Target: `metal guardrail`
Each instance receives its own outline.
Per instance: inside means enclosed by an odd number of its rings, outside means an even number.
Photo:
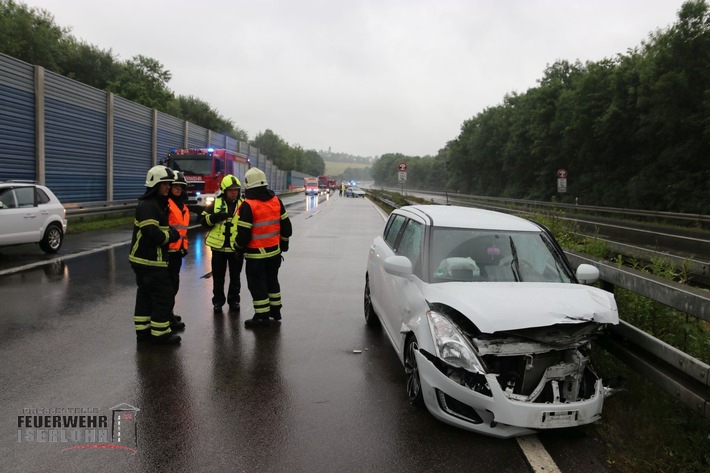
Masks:
[[[700,214],[678,213],[637,209],[626,209],[610,207],[594,206],[573,204],[557,202],[547,202],[522,199],[469,195],[445,192],[429,191],[415,191],[418,192],[444,197],[448,200],[455,201],[462,204],[466,201],[489,202],[501,203],[535,207],[546,207],[558,209],[576,210],[581,211],[605,214],[622,215],[630,217],[647,217],[661,219],[670,219],[688,222],[707,226],[710,222],[710,214]],[[399,192],[399,189],[384,189],[395,192]]]
[[[710,419],[710,365],[705,363],[635,327],[622,320],[619,325],[610,327],[607,336],[600,340],[601,345],[611,353],[700,415]],[[573,266],[577,266],[582,263],[592,264],[600,270],[600,277],[604,289],[613,292],[615,287],[620,287],[668,306],[691,316],[710,322],[710,292],[705,291],[656,277],[648,273],[624,267],[619,267],[608,262],[595,260],[587,256],[569,251],[564,251]],[[399,206],[393,202],[371,194],[370,196],[395,209]]]
[[[63,204],[69,220],[81,220],[85,218],[93,218],[103,216],[113,216],[117,214],[121,214],[132,215],[138,203],[137,199],[129,200],[107,201],[76,203]],[[275,191],[276,195],[283,196],[300,193],[299,191],[284,190],[282,191]]]
[[[129,214],[135,211],[138,201],[136,198],[131,200],[97,202],[75,203],[64,204],[68,220],[82,220],[83,218],[96,217],[103,215],[113,215],[121,213]]]

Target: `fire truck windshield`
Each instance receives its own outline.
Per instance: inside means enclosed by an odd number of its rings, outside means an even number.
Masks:
[[[177,156],[170,157],[170,167],[176,171],[181,171],[187,174],[206,175],[210,175],[212,166],[212,159],[206,159],[206,156],[202,155],[181,155]]]

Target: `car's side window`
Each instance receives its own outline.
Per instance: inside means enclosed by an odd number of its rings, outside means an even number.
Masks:
[[[420,266],[421,245],[423,229],[423,226],[419,223],[412,220],[409,220],[403,231],[397,250],[397,255],[406,256],[411,261],[415,273],[418,273]]]
[[[388,224],[387,224],[383,235],[386,243],[392,248],[394,248],[398,236],[405,220],[404,216],[400,215],[395,215],[390,217]]]
[[[16,197],[18,207],[35,207],[35,193],[33,187],[21,187],[16,189],[15,190]]]
[[[3,190],[0,190],[0,208],[15,208],[17,207],[16,203],[15,196],[13,189],[7,189]]]
[[[36,196],[38,204],[45,204],[50,202],[50,198],[48,196],[42,189],[36,188],[35,187],[36,192]]]

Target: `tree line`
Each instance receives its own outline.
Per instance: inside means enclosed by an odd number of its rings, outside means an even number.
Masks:
[[[444,190],[479,195],[541,200],[559,199],[584,204],[706,214],[710,205],[710,15],[706,0],[690,0],[681,5],[676,23],[666,29],[653,32],[641,45],[613,58],[584,63],[561,60],[547,67],[537,86],[524,92],[507,94],[500,105],[489,107],[462,123],[460,134],[434,156],[383,155],[373,166],[371,173],[378,185],[397,186],[397,162],[404,161],[408,163],[407,187]],[[568,172],[567,193],[557,194],[557,172],[562,168]]]
[[[46,69],[104,91],[113,93],[129,100],[231,137],[259,148],[280,170],[295,170],[314,175],[322,175],[325,171],[325,163],[318,152],[290,145],[271,130],[261,132],[250,141],[247,133],[203,100],[193,96],[176,95],[168,86],[173,75],[158,60],[139,54],[127,60],[119,60],[111,50],[105,50],[74,37],[70,29],[56,24],[53,15],[47,10],[29,7],[13,0],[0,0],[0,52],[31,64],[40,65]]]

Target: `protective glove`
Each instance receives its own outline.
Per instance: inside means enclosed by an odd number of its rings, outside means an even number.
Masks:
[[[188,251],[189,250],[183,249],[181,253],[182,253],[182,257],[186,257],[188,255]]]
[[[174,227],[170,226],[169,229],[169,243],[172,243],[177,241],[181,238],[179,233]]]
[[[280,246],[281,252],[287,252],[289,248],[289,241],[287,240],[282,240],[284,239],[280,240]]]
[[[229,216],[227,212],[219,212],[221,213],[217,213],[213,214],[210,218],[210,221],[214,224],[227,220],[228,216]]]

